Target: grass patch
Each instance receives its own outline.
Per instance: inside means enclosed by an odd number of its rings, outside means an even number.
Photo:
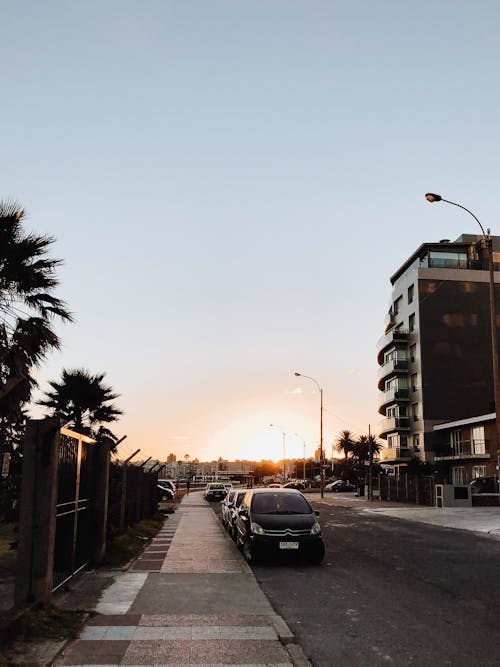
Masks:
[[[142,553],[146,545],[159,531],[162,527],[165,519],[163,515],[157,513],[152,518],[144,520],[128,528],[124,534],[117,537],[107,545],[105,560],[106,565],[113,567],[122,567]]]
[[[21,665],[25,667],[40,667],[40,662],[36,661],[37,644],[49,641],[60,642],[76,638],[85,620],[88,616],[87,612],[79,610],[75,611],[61,610],[51,606],[44,607],[40,606],[25,611],[14,620],[1,627],[0,658],[0,666]]]
[[[4,576],[14,574],[15,570],[17,551],[11,548],[11,544],[17,541],[18,537],[16,530],[16,525],[11,523],[0,522],[0,576]]]
[[[75,639],[84,621],[88,614],[81,610],[62,610],[51,606],[32,609],[24,613],[9,626],[8,637],[8,643],[20,640],[27,640],[35,642],[47,640],[53,640],[60,641],[64,639]]]

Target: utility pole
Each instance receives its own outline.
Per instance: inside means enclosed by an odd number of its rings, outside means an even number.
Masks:
[[[371,426],[369,423],[368,428],[369,457],[368,478],[368,500],[373,501],[373,446],[371,434]]]

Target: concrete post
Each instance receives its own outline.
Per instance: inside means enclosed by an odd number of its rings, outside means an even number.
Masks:
[[[15,588],[15,605],[20,606],[32,601],[44,604],[50,603],[52,596],[53,570],[56,518],[57,496],[58,448],[60,422],[57,417],[47,419],[31,420],[27,422],[23,453],[23,461],[17,566]]]

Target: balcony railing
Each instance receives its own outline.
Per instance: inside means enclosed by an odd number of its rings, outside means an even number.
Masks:
[[[376,350],[377,348],[378,362],[381,363],[382,361],[382,354],[385,349],[391,345],[397,343],[405,343],[408,339],[409,332],[405,329],[399,328],[394,328],[389,331],[383,336],[378,340]]]
[[[490,457],[489,445],[488,441],[482,440],[465,440],[461,442],[453,445],[449,444],[446,446],[435,450],[435,461],[461,459],[471,459],[475,458],[482,459],[489,459]]]
[[[386,434],[392,432],[409,431],[410,422],[410,418],[407,416],[402,416],[398,417],[390,417],[381,421],[380,426],[380,431],[381,435]]]
[[[385,406],[393,403],[404,402],[408,402],[409,398],[409,389],[406,387],[402,387],[396,386],[384,392],[381,392],[379,396],[379,410]]]
[[[391,375],[398,373],[403,373],[407,372],[409,363],[407,358],[401,358],[397,357],[389,360],[381,366],[378,370],[378,377],[379,383]]]
[[[412,451],[407,447],[396,446],[398,447],[390,447],[382,449],[380,453],[380,458],[381,462],[386,462],[407,461],[411,460],[412,456]]]

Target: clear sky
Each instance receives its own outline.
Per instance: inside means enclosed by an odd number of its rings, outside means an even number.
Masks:
[[[500,5],[497,0],[317,0],[85,0],[0,1],[1,140],[0,197],[20,200],[29,212],[27,228],[57,237],[51,255],[64,258],[59,293],[76,315],[76,323],[58,328],[64,345],[38,371],[41,390],[65,368],[85,367],[92,373],[105,372],[125,413],[113,432],[128,436],[118,451],[164,459],[169,452],[201,458],[282,458],[281,430],[292,433],[286,440],[287,456],[311,455],[319,440],[319,396],[314,382],[292,376],[295,370],[315,378],[325,391],[325,451],[341,429],[378,432],[375,348],[390,300],[390,276],[420,243],[476,232],[473,219],[454,207],[426,203],[424,193],[433,190],[470,208],[493,233],[500,234],[500,150],[499,113]]]

